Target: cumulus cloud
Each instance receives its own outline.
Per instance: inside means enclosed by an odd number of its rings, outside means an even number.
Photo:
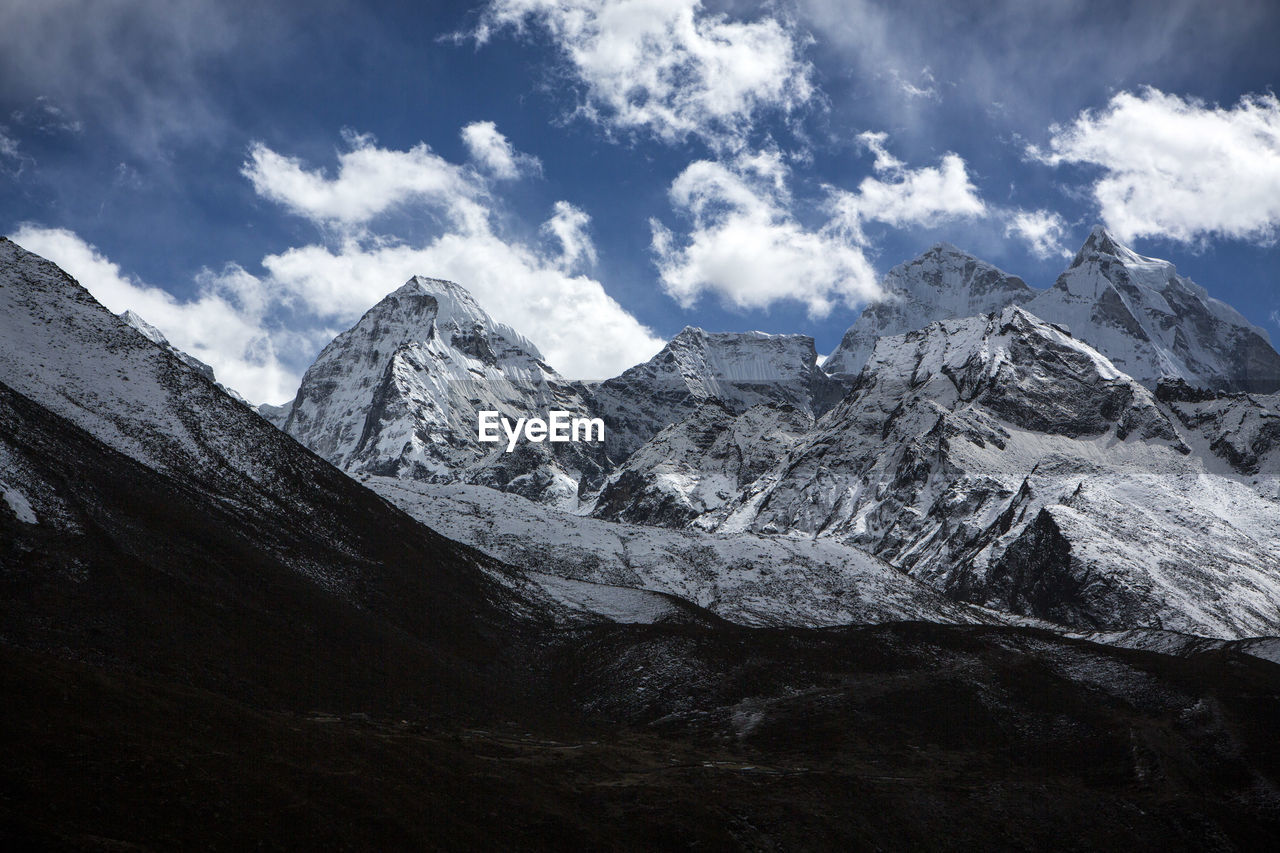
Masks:
[[[813,98],[812,67],[802,56],[805,40],[789,22],[766,16],[746,22],[707,12],[697,0],[490,0],[473,35],[483,45],[495,32],[509,30],[523,36],[538,31],[549,35],[561,53],[571,77],[581,84],[584,99],[579,112],[611,129],[626,132],[644,131],[668,143],[696,136],[716,146],[739,146],[755,115],[764,110],[789,112]]]
[[[778,154],[741,155],[729,164],[707,161],[694,162],[674,180],[669,193],[673,206],[690,221],[689,232],[683,241],[657,220],[651,221],[653,250],[664,289],[684,307],[692,306],[703,292],[711,291],[740,308],[762,308],[782,299],[803,302],[814,317],[827,315],[837,299],[851,305],[878,295],[874,272],[859,245],[832,228],[807,229],[793,217],[787,184],[787,171]]]
[[[327,233],[333,241],[295,247],[263,257],[259,276],[236,264],[201,272],[193,283],[195,295],[185,301],[127,275],[92,245],[70,231],[26,225],[12,239],[63,266],[113,312],[131,309],[162,331],[175,346],[212,365],[220,381],[252,400],[276,403],[292,398],[307,365],[321,347],[383,297],[417,274],[453,280],[468,288],[491,316],[520,330],[538,346],[550,364],[573,378],[606,378],[652,356],[664,343],[608,295],[600,282],[575,270],[596,260],[586,213],[566,202],[558,202],[532,240],[509,239],[494,227],[496,202],[480,174],[442,159],[421,145],[404,152],[379,148],[368,137],[351,137],[359,143],[339,157],[339,170],[332,176],[256,144],[244,171],[261,195],[318,224],[342,226]],[[390,207],[411,205],[445,212],[433,237],[412,243],[366,227]]]
[[[852,306],[881,296],[873,268],[865,253],[870,243],[863,226],[876,220],[897,227],[935,223],[940,219],[983,216],[988,212],[968,176],[963,159],[947,153],[937,167],[910,168],[888,151],[886,133],[866,133],[859,138],[873,155],[877,176],[864,179],[855,192],[826,186],[826,223],[808,228],[797,219],[789,187],[790,173],[778,152],[741,153],[727,162],[699,161],[690,165],[673,183],[668,194],[675,210],[690,224],[683,240],[660,222],[651,219],[652,247],[664,289],[684,307],[691,306],[703,292],[712,291],[739,308],[762,308],[782,300],[800,301],[814,317],[825,316],[837,301]]]
[[[1189,242],[1215,235],[1264,242],[1274,242],[1280,222],[1280,102],[1274,94],[1246,95],[1234,106],[1223,107],[1146,88],[1136,92],[1118,92],[1101,111],[1082,111],[1069,125],[1052,127],[1047,148],[1029,147],[1028,156],[1050,165],[1081,164],[1102,170],[1091,189],[1106,224],[1121,240],[1153,235]]]
[[[664,344],[609,296],[599,282],[584,275],[572,275],[534,247],[502,239],[490,232],[448,233],[422,246],[348,243],[338,247],[315,245],[296,248],[263,259],[271,280],[313,310],[348,325],[373,303],[416,273],[461,282],[496,320],[509,324],[532,340],[552,366],[570,378],[605,379],[655,354]]]
[[[495,229],[492,213],[496,203],[480,174],[447,161],[420,145],[406,152],[379,148],[369,137],[349,135],[354,149],[339,155],[340,167],[335,177],[257,145],[245,170],[259,193],[318,223],[364,224],[393,206],[415,204],[447,212],[439,233],[428,241],[410,245],[390,234],[378,234],[363,228],[342,230],[337,245],[301,246],[263,259],[271,284],[286,298],[328,323],[349,324],[388,292],[415,274],[454,280],[471,290],[488,312],[530,337],[554,368],[576,378],[606,378],[654,354],[663,343],[607,294],[599,281],[571,273],[578,266],[595,262],[595,250],[587,232],[590,217],[569,203],[560,201],[539,231],[559,246],[552,247],[504,237]]]
[[[856,192],[832,190],[831,206],[837,217],[851,233],[861,234],[863,222],[878,221],[896,227],[934,223],[941,220],[984,216],[988,211],[969,177],[964,159],[953,153],[944,154],[939,165],[910,169],[886,150],[886,134],[867,132],[857,138],[875,157],[873,167],[877,175],[863,179]]]
[[[283,363],[282,354],[309,350],[320,343],[316,334],[299,334],[268,325],[265,318],[270,296],[264,284],[233,264],[220,273],[205,271],[198,277],[196,297],[182,301],[159,287],[152,286],[127,275],[90,244],[69,230],[24,224],[10,238],[24,247],[53,261],[79,281],[101,303],[116,314],[131,309],[162,331],[174,346],[212,365],[219,380],[254,400],[277,402],[293,397],[301,375]]]
[[[422,142],[405,152],[379,148],[371,136],[346,133],[349,150],[339,153],[337,175],[331,178],[321,169],[308,170],[299,159],[279,154],[259,142],[252,145],[242,171],[259,195],[277,203],[294,213],[322,224],[345,226],[362,226],[388,210],[410,203],[422,204],[441,213],[453,224],[468,227],[485,215],[481,201],[487,192],[477,174],[443,159]]]
[[[1047,259],[1051,257],[1071,257],[1072,253],[1064,242],[1068,223],[1056,212],[1040,209],[1030,211],[1017,209],[1009,212],[1004,235],[1018,238],[1026,242],[1032,254],[1041,259]]]
[[[514,179],[526,173],[537,173],[542,166],[536,157],[516,152],[506,137],[498,131],[493,121],[481,121],[466,125],[461,131],[461,136],[472,160],[495,178],[507,180]]]

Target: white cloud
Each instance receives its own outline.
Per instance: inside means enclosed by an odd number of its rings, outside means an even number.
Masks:
[[[652,246],[664,289],[684,307],[690,307],[704,291],[714,292],[740,308],[762,308],[781,300],[802,301],[813,316],[826,316],[837,299],[851,305],[878,295],[874,272],[861,247],[833,229],[807,230],[791,213],[785,167],[776,153],[737,157],[730,165],[707,161],[693,162],[672,184],[669,195],[674,206],[692,221],[688,237],[678,245],[676,236],[663,224],[651,220]]]
[[[944,155],[939,166],[912,169],[888,151],[886,133],[864,133],[859,139],[874,154],[874,169],[883,176],[863,179],[856,192],[826,186],[828,222],[811,229],[796,219],[789,187],[789,171],[778,152],[743,153],[727,162],[695,161],[673,183],[668,194],[674,206],[691,224],[683,241],[664,224],[651,219],[652,247],[664,289],[684,307],[691,306],[703,292],[712,291],[739,308],[762,308],[782,300],[800,300],[814,317],[825,316],[837,301],[850,306],[881,296],[874,271],[865,253],[869,243],[863,226],[877,220],[895,227],[935,224],[939,220],[987,215],[988,211],[968,177],[964,161],[955,154]]]
[[[421,203],[444,214],[451,224],[466,225],[485,215],[480,202],[486,190],[476,173],[448,162],[421,143],[405,152],[379,148],[370,136],[347,133],[345,137],[352,148],[339,154],[338,176],[329,178],[322,170],[307,170],[300,160],[276,153],[259,142],[252,146],[242,171],[259,195],[281,204],[292,212],[322,224],[345,226],[361,226],[391,209],[409,203]]]
[[[532,26],[550,35],[585,92],[580,112],[610,128],[624,132],[645,131],[666,142],[678,142],[695,135],[716,146],[738,147],[756,114],[767,109],[788,112],[808,102],[814,95],[811,66],[802,56],[804,40],[789,23],[769,16],[743,22],[705,11],[700,0],[491,0],[474,35],[481,45],[497,31],[509,29],[526,36]]]
[[[664,343],[607,294],[600,282],[573,270],[595,261],[595,249],[588,234],[589,216],[568,202],[558,202],[533,242],[509,239],[495,231],[488,185],[479,174],[444,160],[420,145],[406,151],[379,149],[368,137],[352,137],[354,149],[339,156],[339,170],[333,178],[258,144],[244,170],[260,194],[322,225],[338,224],[334,245],[302,245],[262,258],[265,275],[257,277],[234,263],[217,272],[205,270],[194,280],[195,297],[184,300],[129,276],[79,236],[65,230],[24,225],[12,239],[62,266],[113,312],[131,309],[162,331],[175,346],[212,365],[219,380],[254,401],[278,403],[293,397],[309,360],[341,329],[352,325],[368,308],[416,274],[453,280],[468,288],[491,315],[525,333],[554,367],[572,378],[606,378],[652,356]],[[361,227],[394,205],[418,205],[446,213],[435,236],[413,244]]]
[[[1005,236],[1013,236],[1024,240],[1032,253],[1038,258],[1045,259],[1056,256],[1071,257],[1072,253],[1063,242],[1066,234],[1067,224],[1063,217],[1055,212],[1042,209],[1031,211],[1019,209],[1010,212],[1005,231]]]
[[[265,285],[234,265],[219,274],[206,271],[199,278],[196,298],[182,301],[160,288],[151,286],[125,274],[94,247],[69,230],[25,224],[10,239],[56,263],[76,279],[104,306],[116,313],[131,309],[162,331],[174,346],[211,365],[220,381],[256,401],[279,402],[293,397],[301,375],[282,364],[280,349],[307,350],[320,343],[315,335],[297,334],[268,326],[264,319],[269,297]]]
[[[537,173],[542,166],[536,157],[516,152],[506,137],[498,131],[493,121],[481,121],[469,124],[462,128],[461,136],[472,160],[496,178],[507,180],[514,179],[525,173]]]
[[[595,265],[597,258],[596,250],[588,232],[590,218],[584,211],[565,201],[558,201],[554,206],[553,215],[543,226],[544,231],[554,236],[560,244],[562,249],[558,264],[562,269],[571,270],[580,264]]]
[[[1189,242],[1215,235],[1266,242],[1275,240],[1280,219],[1280,100],[1272,93],[1245,96],[1233,107],[1225,108],[1147,88],[1136,93],[1120,92],[1101,111],[1083,111],[1066,127],[1053,126],[1047,150],[1031,147],[1028,155],[1050,165],[1083,164],[1102,168],[1092,190],[1106,224],[1121,240],[1154,235]]]
[[[530,246],[504,240],[489,232],[445,234],[423,246],[347,244],[333,249],[315,244],[264,258],[271,280],[315,311],[343,326],[353,323],[367,308],[415,273],[444,278],[463,284],[495,319],[510,325],[535,342],[550,365],[569,378],[605,379],[655,354],[664,343],[613,300],[598,281],[583,275],[571,275]]]
[[[608,295],[599,281],[571,273],[576,266],[595,261],[595,249],[587,233],[588,215],[567,202],[560,202],[539,230],[558,244],[558,251],[502,236],[494,229],[489,186],[479,174],[444,160],[421,144],[407,152],[377,148],[368,137],[354,137],[354,150],[340,155],[338,175],[332,177],[257,145],[245,170],[260,193],[319,223],[362,224],[394,205],[417,204],[447,211],[441,231],[431,239],[411,245],[390,235],[349,228],[342,232],[337,246],[314,245],[294,248],[262,260],[279,295],[327,324],[349,325],[377,301],[415,274],[453,280],[470,289],[485,310],[529,337],[558,371],[575,378],[606,378],[653,355],[663,343]]]
[[[831,205],[838,219],[853,233],[860,234],[863,222],[878,221],[897,227],[935,223],[941,220],[984,216],[987,210],[968,174],[964,159],[953,153],[945,153],[937,167],[909,168],[886,150],[886,134],[866,132],[857,137],[875,156],[873,169],[882,177],[869,176],[860,183],[856,192],[833,190]]]

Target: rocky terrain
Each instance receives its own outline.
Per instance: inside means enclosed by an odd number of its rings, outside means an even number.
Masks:
[[[543,361],[535,346],[515,331],[490,319],[466,290],[450,282],[416,277],[378,303],[355,325],[326,347],[305,375],[283,427],[285,432],[347,472],[399,476],[431,482],[476,482],[549,502],[575,502],[580,488],[598,487],[605,465],[604,446],[590,443],[523,444],[517,453],[506,453],[500,445],[477,440],[477,412],[488,409],[514,420],[559,410],[585,416],[588,408],[579,390]]]
[[[664,428],[611,473],[596,500],[592,513],[596,518],[678,528],[725,503],[769,469],[814,426],[813,414],[787,403],[757,405],[737,414],[716,398],[704,402],[687,417]]]
[[[775,451],[785,455],[731,500],[698,516],[755,525],[766,517],[741,499],[810,465],[831,496],[853,483],[841,440],[884,449],[882,519],[897,511],[901,536],[882,528],[883,558],[829,535],[757,534],[631,525],[571,514],[513,492],[415,474],[456,457],[466,472],[487,470],[472,454],[432,456],[421,435],[445,435],[443,409],[397,446],[371,390],[390,373],[390,388],[423,391],[449,365],[487,364],[496,387],[577,389],[539,368],[510,383],[535,357],[504,330],[465,324],[422,289],[405,293],[414,331],[383,348],[374,335],[351,350],[362,358],[318,373],[292,411],[351,460],[362,446],[405,450],[385,472],[338,469],[225,393],[207,376],[106,310],[57,267],[0,238],[0,683],[7,698],[0,721],[0,836],[11,849],[520,849],[697,847],[723,849],[1267,849],[1280,834],[1280,755],[1274,735],[1280,684],[1274,639],[1207,640],[1155,629],[1071,635],[963,602],[982,599],[1033,612],[992,592],[997,560],[972,562],[975,586],[963,593],[902,559],[928,564],[935,539],[966,554],[956,529],[994,508],[1019,475],[990,553],[1025,548],[1032,577],[1008,587],[1034,603],[1037,579],[1070,576],[1092,554],[1076,546],[1191,547],[1236,561],[1188,578],[1178,566],[1128,597],[1049,596],[1085,615],[1112,601],[1171,623],[1192,613],[1178,596],[1195,594],[1201,618],[1235,633],[1265,622],[1262,549],[1274,500],[1269,398],[1207,394],[1168,384],[1153,394],[1092,349],[1017,308],[881,341],[852,393],[835,407],[742,394],[724,432],[696,420],[706,401],[690,402],[668,444],[710,436],[706,461],[684,456],[696,476],[749,479]],[[1134,540],[1163,511],[1122,488],[1148,470],[1175,518]],[[1130,526],[1086,538],[1067,521],[1123,518],[1107,501],[1131,513]],[[370,392],[358,435],[358,395],[325,407],[321,380]],[[968,506],[963,513],[910,527],[911,507]],[[794,443],[770,426],[799,412],[817,422]],[[427,528],[413,515],[483,544],[480,552]],[[828,467],[813,450],[822,436],[832,443]],[[632,467],[659,482],[660,464]],[[972,498],[942,486],[973,483]],[[366,422],[382,443],[361,443]]]
[[[945,243],[892,270],[883,282],[888,298],[867,308],[820,370],[811,340],[803,336],[683,330],[654,358],[602,383],[582,387],[525,367],[507,371],[505,404],[538,406],[543,381],[574,395],[565,402],[606,422],[606,452],[577,467],[548,461],[544,446],[526,445],[516,454],[438,456],[430,472],[397,456],[408,421],[381,418],[391,442],[368,445],[370,408],[336,406],[349,392],[327,390],[318,377],[381,361],[358,352],[427,333],[431,313],[382,322],[395,294],[324,352],[298,395],[325,401],[328,435],[365,436],[365,454],[343,457],[311,431],[297,408],[287,428],[314,449],[354,473],[381,474],[379,489],[391,496],[385,475],[425,483],[485,484],[629,528],[594,527],[571,561],[557,532],[581,526],[554,509],[540,512],[455,489],[448,499],[468,502],[467,524],[451,519],[438,491],[402,503],[414,516],[506,561],[568,579],[615,582],[683,595],[732,619],[824,624],[867,609],[830,598],[827,570],[778,573],[772,551],[669,560],[679,577],[629,565],[625,546],[642,526],[792,540],[827,539],[888,565],[954,601],[1084,631],[1173,630],[1225,640],[1280,632],[1280,483],[1276,397],[1226,388],[1260,386],[1274,352],[1259,331],[1163,261],[1139,256],[1096,227],[1054,287],[1042,291]],[[399,403],[404,412],[460,412],[447,441],[466,447],[475,407],[450,395],[454,354],[420,366],[419,388]],[[739,603],[706,578],[742,577],[739,565],[764,578],[774,606]],[[448,289],[482,328],[492,323],[456,284]],[[341,390],[373,384],[366,378],[346,374]],[[665,541],[649,553],[690,553]]]
[[[861,369],[878,338],[919,329],[935,321],[995,312],[1011,305],[1021,305],[1037,317],[1062,327],[1106,356],[1123,372],[1152,388],[1162,378],[1181,379],[1198,388],[1269,393],[1280,390],[1280,358],[1264,332],[1200,286],[1178,274],[1172,262],[1141,256],[1120,243],[1100,226],[1094,228],[1066,271],[1047,290],[1036,291],[1024,282],[948,244],[938,244],[918,258],[893,268],[882,283],[887,299],[867,307],[823,365],[829,373],[853,375]]]
[[[1037,294],[1024,281],[962,251],[951,244],[942,243],[934,246],[918,257],[892,268],[880,283],[886,298],[867,306],[823,364],[823,369],[830,374],[857,377],[880,337],[914,331],[936,321],[991,313],[1029,300]]]
[[[1081,628],[1109,629],[1151,627],[1233,638],[1280,632],[1280,513],[1274,476],[1249,483],[1194,453],[1180,423],[1149,390],[1119,371],[1101,354],[1018,307],[997,314],[936,323],[921,331],[880,339],[854,391],[811,434],[735,502],[697,523],[711,529],[828,537],[860,546],[956,598]]]
[[[678,334],[654,358],[592,388],[590,404],[606,421],[606,446],[613,462],[621,462],[664,428],[689,416],[706,400],[715,400],[735,415],[760,404],[786,404],[817,418],[843,395],[843,384],[830,378],[817,367],[813,339],[803,335],[772,335],[759,332],[733,333],[710,333],[690,326]]]

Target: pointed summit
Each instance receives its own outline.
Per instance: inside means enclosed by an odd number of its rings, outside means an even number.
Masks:
[[[513,329],[490,318],[466,288],[450,281],[416,276],[375,305],[351,328],[330,342],[306,373],[283,429],[309,448],[347,472],[382,475],[433,482],[473,482],[517,492],[533,499],[573,504],[581,480],[597,480],[604,454],[599,444],[533,444],[519,453],[505,454],[477,438],[478,411],[496,411],[511,419],[543,416],[552,409],[587,414],[580,392],[543,361],[534,344]]]
[[[145,337],[173,354],[185,363],[200,372],[208,378],[216,382],[215,372],[211,366],[174,346],[158,328],[148,322],[133,310],[126,310],[117,316]],[[239,394],[220,384],[219,386],[238,399],[244,400]]]
[[[1201,388],[1270,392],[1280,388],[1280,358],[1261,329],[1254,326],[1230,306],[1208,295],[1206,290],[1180,274],[1171,262],[1140,255],[1118,241],[1103,226],[1094,227],[1070,266],[1050,288],[1025,305],[1037,317],[1068,327],[1073,335],[1109,356],[1117,367],[1151,388],[1163,378],[1179,378]]]
[[[1071,267],[1079,266],[1089,260],[1103,256],[1115,258],[1123,263],[1144,264],[1165,264],[1166,262],[1142,256],[1116,240],[1104,226],[1099,224],[1094,226],[1084,244],[1074,257]]]
[[[878,338],[919,329],[935,321],[989,313],[1030,299],[1036,294],[1020,277],[1013,276],[949,243],[939,242],[916,258],[892,268],[881,282],[884,298],[867,306],[823,365],[823,369],[830,375],[856,375],[872,351]]]

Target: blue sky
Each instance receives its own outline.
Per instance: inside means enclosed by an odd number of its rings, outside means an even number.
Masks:
[[[1275,97],[1280,14],[1272,2],[1022,2],[947,3],[804,0],[763,4],[685,0],[494,0],[486,4],[197,0],[10,0],[0,11],[0,230],[65,266],[114,311],[132,307],[255,402],[285,400],[320,347],[413,273],[453,279],[470,288],[490,312],[530,336],[563,374],[599,379],[645,358],[685,325],[813,334],[822,353],[833,348],[887,269],[943,239],[1046,287],[1099,220],[1142,253],[1163,257],[1278,337],[1277,228],[1280,224],[1280,106]]]

